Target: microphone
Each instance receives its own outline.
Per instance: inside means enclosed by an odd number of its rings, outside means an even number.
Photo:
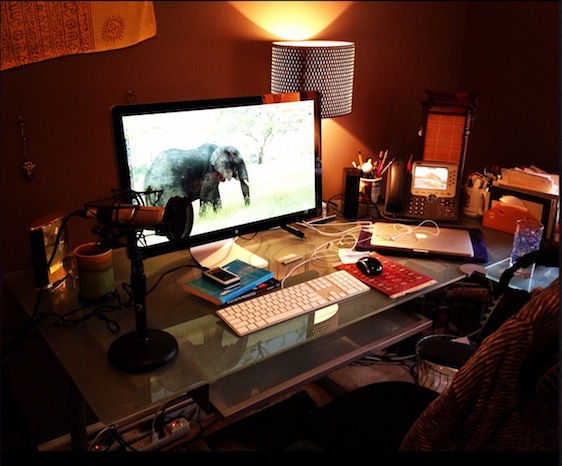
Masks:
[[[85,218],[96,218],[100,224],[118,227],[130,227],[138,229],[144,229],[155,230],[157,235],[167,236],[170,241],[181,241],[187,239],[193,226],[193,210],[191,202],[185,197],[174,196],[170,199],[165,207],[147,206],[131,204],[118,204],[110,206],[86,206],[85,213]]]

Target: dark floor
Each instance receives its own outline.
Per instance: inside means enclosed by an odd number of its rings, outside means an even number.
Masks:
[[[31,434],[28,430],[22,418],[22,410],[13,393],[9,379],[4,374],[1,378],[1,390],[0,394],[1,398],[0,409],[0,446],[2,453],[7,452],[15,452],[36,451],[37,448]]]
[[[299,439],[295,427],[302,423],[307,414],[318,408],[315,402],[306,392],[302,391],[268,409],[218,431],[205,439],[210,450],[215,451],[240,450],[255,451],[282,451]]]
[[[1,371],[0,414],[1,427],[0,434],[0,451],[37,451],[40,445],[65,435],[70,431],[70,399],[72,382],[49,348],[40,336],[32,332],[22,343],[12,357],[5,360]],[[97,418],[88,406],[85,413],[88,424],[97,423]]]

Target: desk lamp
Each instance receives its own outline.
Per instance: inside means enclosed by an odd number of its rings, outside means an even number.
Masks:
[[[85,206],[87,216],[96,218],[99,223],[108,226],[112,231],[107,234],[113,238],[125,238],[128,256],[131,263],[130,281],[134,304],[136,331],[127,333],[117,338],[110,346],[108,353],[108,360],[115,367],[129,373],[145,373],[162,366],[174,359],[178,352],[178,345],[174,336],[162,330],[147,328],[147,320],[145,300],[146,296],[146,278],[143,265],[143,253],[137,244],[139,231],[144,229],[155,230],[155,234],[166,236],[172,241],[182,241],[188,238],[193,225],[193,211],[191,202],[186,198],[176,197],[170,199],[165,208],[118,203],[110,206],[91,204]]]
[[[272,51],[271,78],[271,93],[310,91],[319,91],[320,100],[321,118],[330,118],[349,114],[352,110],[355,46],[353,42],[333,41],[289,41],[285,42],[273,42]]]

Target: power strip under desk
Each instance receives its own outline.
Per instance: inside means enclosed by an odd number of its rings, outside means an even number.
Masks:
[[[142,417],[138,417],[134,420],[124,419],[90,434],[88,451],[114,451],[118,450],[133,451],[149,451],[162,448],[190,434],[191,429],[188,421],[200,407],[189,398],[168,407],[166,414],[167,419],[172,419],[162,426],[162,438],[154,438],[154,416],[158,415],[158,412],[145,413]]]
[[[190,431],[190,423],[185,417],[181,417],[168,422],[164,426],[162,437],[158,437],[155,433],[151,433],[147,436],[131,444],[131,449],[134,451],[153,451],[158,450],[168,445],[179,438],[187,435]]]
[[[190,423],[184,416],[180,416],[169,421],[164,424],[161,434],[159,435],[151,430],[144,430],[141,428],[134,428],[122,433],[118,433],[107,438],[101,437],[94,443],[90,445],[89,451],[114,451],[122,449],[135,452],[160,450],[180,438],[188,435],[191,429]],[[114,436],[120,436],[120,441],[115,440]]]

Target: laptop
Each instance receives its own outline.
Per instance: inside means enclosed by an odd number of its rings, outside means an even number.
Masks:
[[[371,248],[377,251],[432,256],[451,256],[461,258],[471,258],[475,255],[469,231],[462,229],[436,227],[431,225],[418,226],[395,223],[376,222],[369,227],[371,234]]]

